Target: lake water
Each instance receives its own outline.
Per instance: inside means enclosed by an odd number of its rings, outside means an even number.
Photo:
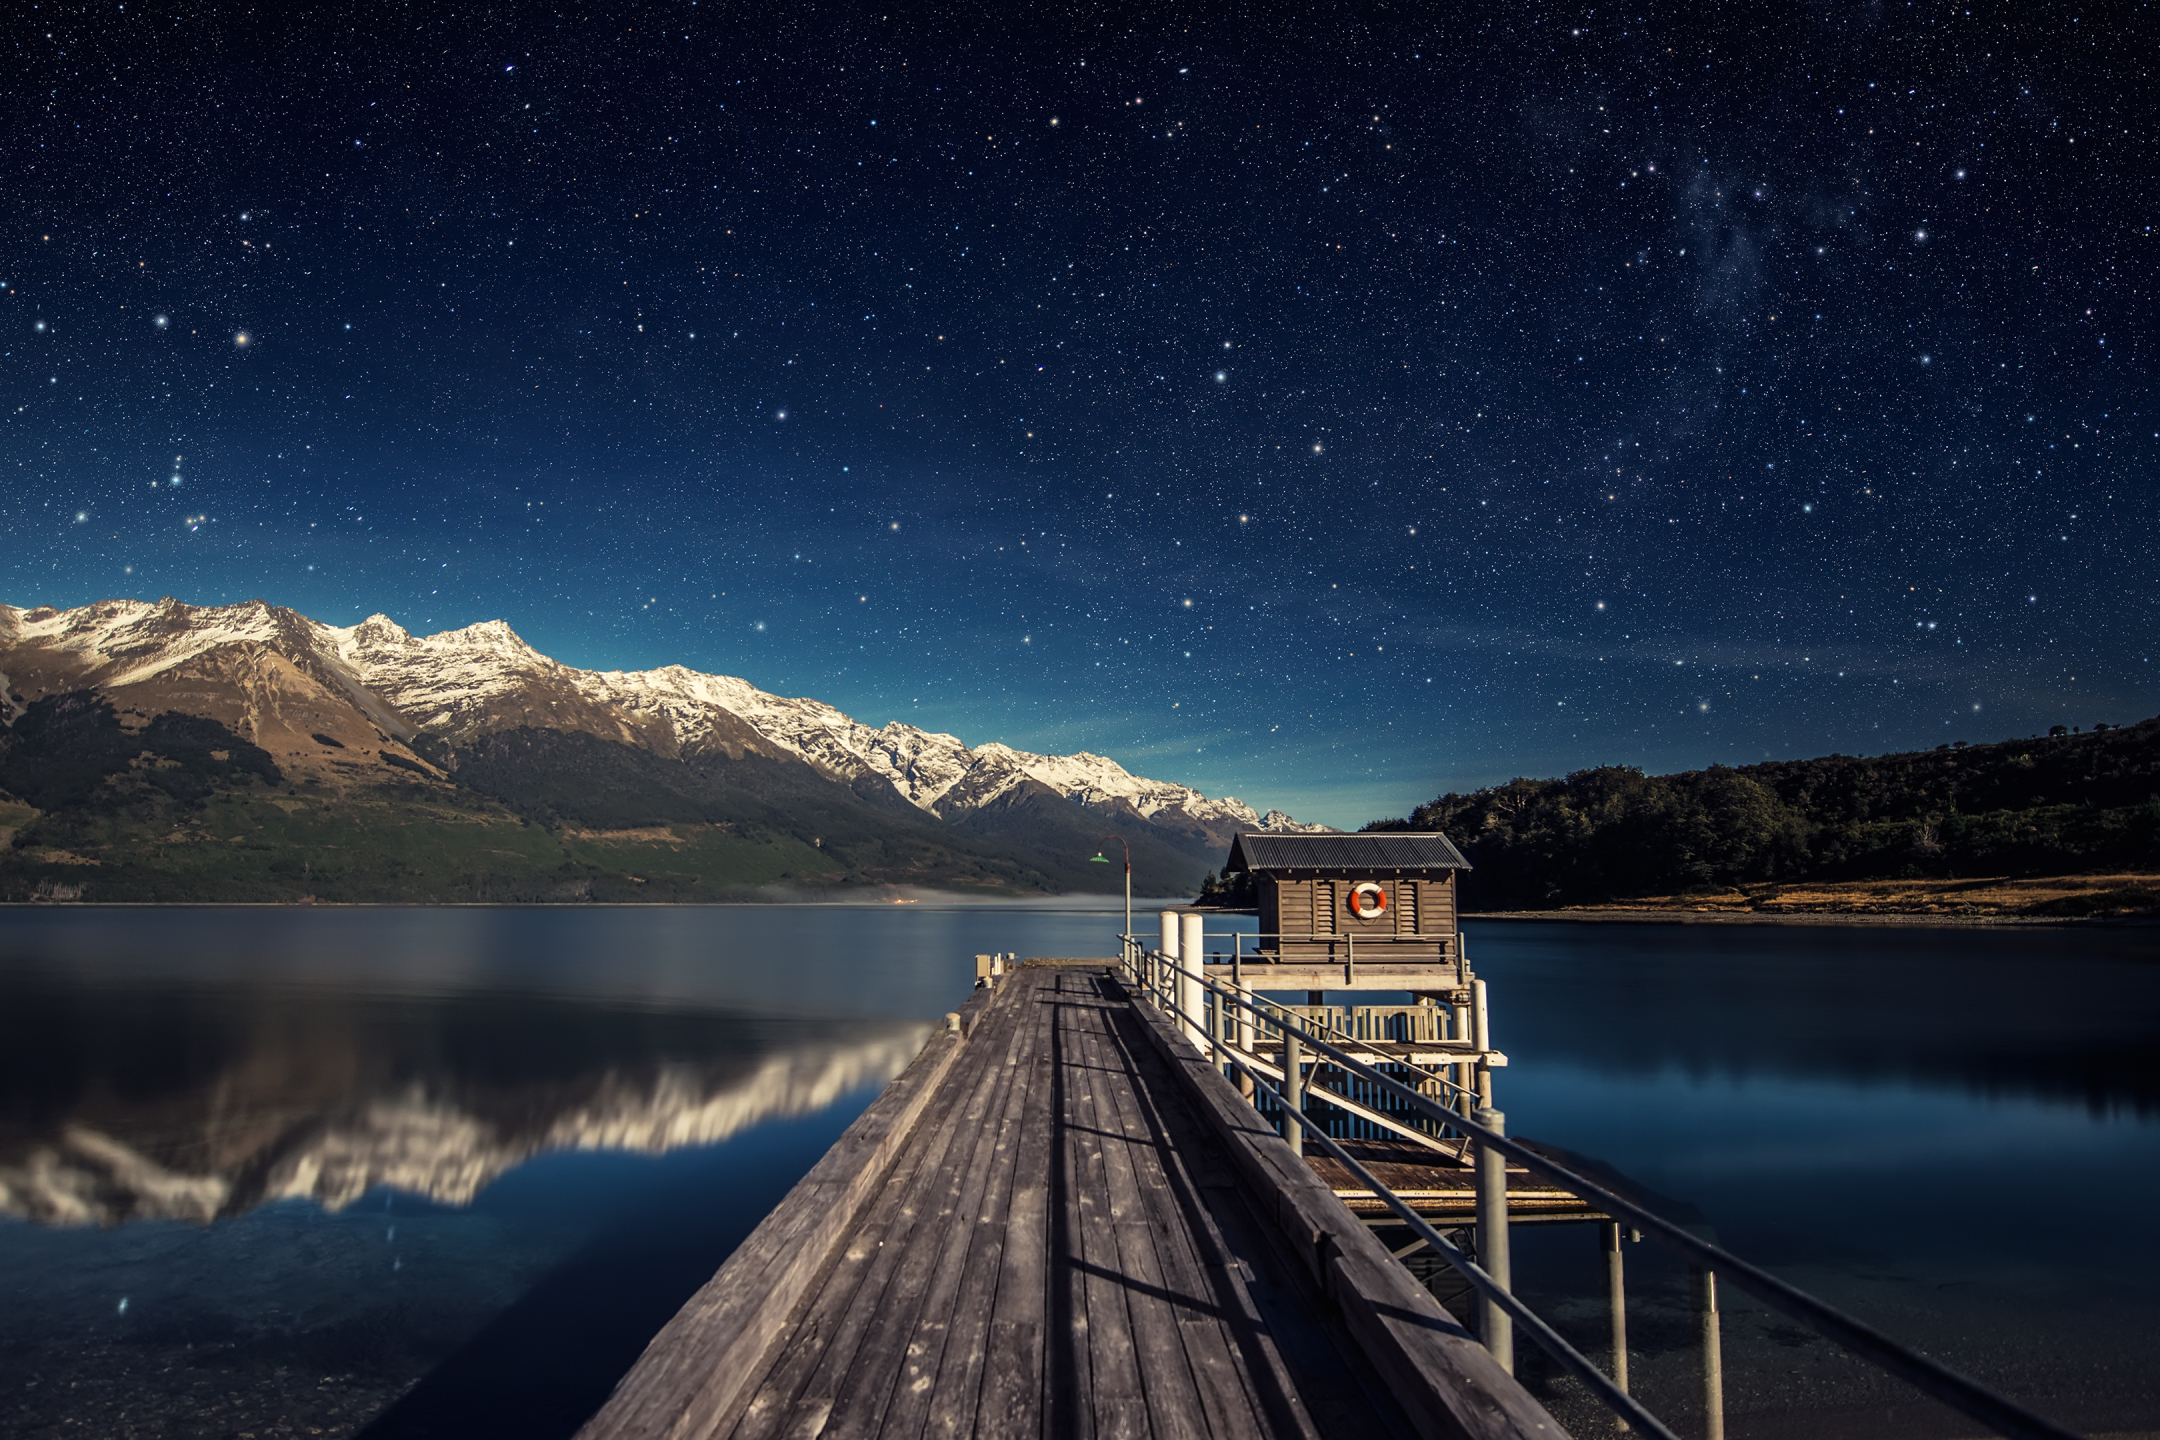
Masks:
[[[1098,955],[1114,949],[1115,912],[1086,906],[483,910],[7,911],[0,930],[0,1434],[567,1436],[671,1314],[967,994],[974,952]],[[1472,924],[1471,957],[1492,985],[1495,1039],[1512,1057],[1497,1090],[1513,1131],[1596,1157],[1701,1214],[1720,1242],[2082,1429],[2160,1431],[2160,1251],[2147,1222],[2160,1186],[2160,976],[2154,931],[1941,931]],[[1728,1290],[1723,1298],[1730,1434],[1741,1436],[1972,1434]],[[1684,1275],[1645,1244],[1628,1248],[1637,1389],[1687,1433],[1698,1412]],[[1603,1270],[1592,1230],[1552,1227],[1518,1233],[1517,1286],[1602,1358]],[[1610,1431],[1529,1361],[1524,1371],[1579,1434]]]

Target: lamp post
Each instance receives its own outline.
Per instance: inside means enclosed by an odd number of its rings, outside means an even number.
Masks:
[[[1124,924],[1123,934],[1128,937],[1132,934],[1131,911],[1131,867],[1129,843],[1121,835],[1106,835],[1099,838],[1103,841],[1116,840],[1124,849],[1124,883],[1125,887]],[[1090,863],[1111,863],[1100,850]]]

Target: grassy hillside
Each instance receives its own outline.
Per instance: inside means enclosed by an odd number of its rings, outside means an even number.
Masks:
[[[1372,829],[1439,829],[1457,841],[1476,867],[1468,879],[1469,903],[1487,909],[1536,908],[1705,891],[1772,882],[2060,875],[2160,869],[2160,718],[2135,725],[1864,758],[1839,755],[1651,777],[1629,767],[1602,767],[1548,780],[1519,779],[1471,794],[1444,794],[1403,820],[1379,822]]]
[[[914,884],[995,894],[1041,894],[1122,882],[1084,864],[1093,847],[1023,847],[941,824],[880,785],[849,787],[826,780],[805,766],[756,758],[676,761],[579,733],[525,729],[495,733],[457,751],[421,742],[427,765],[387,752],[392,784],[344,785],[283,774],[270,756],[213,720],[165,714],[131,728],[100,695],[81,692],[37,701],[0,740],[0,901],[686,901],[740,898],[757,887],[808,887],[835,894]],[[1145,878],[1160,892],[1190,886],[1202,866],[1165,848]]]

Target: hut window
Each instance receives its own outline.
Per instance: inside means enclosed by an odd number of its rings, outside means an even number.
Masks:
[[[1336,883],[1328,880],[1315,881],[1313,892],[1313,920],[1312,931],[1316,934],[1333,934],[1336,928],[1335,904],[1336,896]]]
[[[1398,880],[1394,888],[1396,892],[1396,926],[1398,934],[1413,935],[1419,932],[1418,902],[1421,884],[1414,880]]]

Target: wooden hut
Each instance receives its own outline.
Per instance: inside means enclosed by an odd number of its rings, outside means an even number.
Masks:
[[[1255,880],[1260,932],[1257,942],[1262,960],[1281,962],[1424,964],[1457,961],[1457,874],[1470,864],[1445,836],[1437,833],[1380,832],[1351,834],[1240,834],[1234,839],[1225,872],[1247,871]]]

